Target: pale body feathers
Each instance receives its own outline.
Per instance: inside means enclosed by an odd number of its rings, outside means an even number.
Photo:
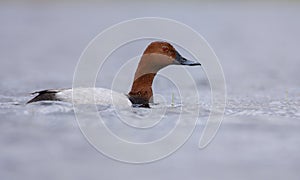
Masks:
[[[105,105],[126,106],[131,106],[131,102],[125,94],[123,94],[113,91],[109,89],[101,88],[77,88],[75,89],[68,89],[57,92],[55,95],[58,100],[69,102],[77,104],[92,104]],[[74,90],[74,95],[73,93]],[[73,100],[72,98],[73,95]]]

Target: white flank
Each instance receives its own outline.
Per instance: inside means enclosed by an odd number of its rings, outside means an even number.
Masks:
[[[57,93],[56,96],[60,100],[77,104],[91,104],[104,105],[125,106],[131,106],[131,102],[130,101],[125,94],[123,94],[113,91],[109,89],[99,88],[78,88],[74,89],[69,89],[63,90]],[[72,95],[73,97],[75,99],[72,99]]]

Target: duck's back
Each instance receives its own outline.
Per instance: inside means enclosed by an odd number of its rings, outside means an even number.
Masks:
[[[109,89],[101,88],[75,88],[77,89],[73,89],[51,90],[47,90],[36,92],[38,95],[29,101],[27,102],[30,103],[40,101],[56,101],[73,102],[77,104],[93,104],[106,105],[125,106],[129,106],[132,104],[131,103],[125,94],[123,94],[113,91]]]

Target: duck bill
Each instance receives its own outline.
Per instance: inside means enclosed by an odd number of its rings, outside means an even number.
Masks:
[[[176,54],[176,60],[175,58],[176,64],[182,65],[193,66],[200,66],[202,65],[198,62],[193,61],[189,60],[188,60],[180,55],[177,51]]]
[[[193,61],[189,60],[186,59],[184,58],[182,59],[185,59],[185,60],[180,63],[181,65],[194,66],[200,66],[202,65],[198,62]]]

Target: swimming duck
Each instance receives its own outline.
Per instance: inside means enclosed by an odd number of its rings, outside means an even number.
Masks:
[[[153,97],[152,84],[155,77],[158,71],[167,66],[172,64],[177,65],[198,66],[202,65],[200,63],[188,60],[180,55],[178,51],[169,43],[160,41],[155,41],[148,45],[143,54],[140,60],[134,76],[134,80],[132,85],[131,90],[128,94],[124,94],[113,91],[109,89],[101,88],[84,88],[76,89],[76,95],[72,99],[73,89],[57,89],[38,91],[31,94],[37,94],[34,98],[28,101],[26,104],[41,101],[61,101],[77,103],[82,104],[91,104],[95,103],[101,105],[105,105],[114,104],[127,106],[140,107],[150,107],[149,103],[153,102]],[[92,100],[87,94],[90,93],[94,93]]]

